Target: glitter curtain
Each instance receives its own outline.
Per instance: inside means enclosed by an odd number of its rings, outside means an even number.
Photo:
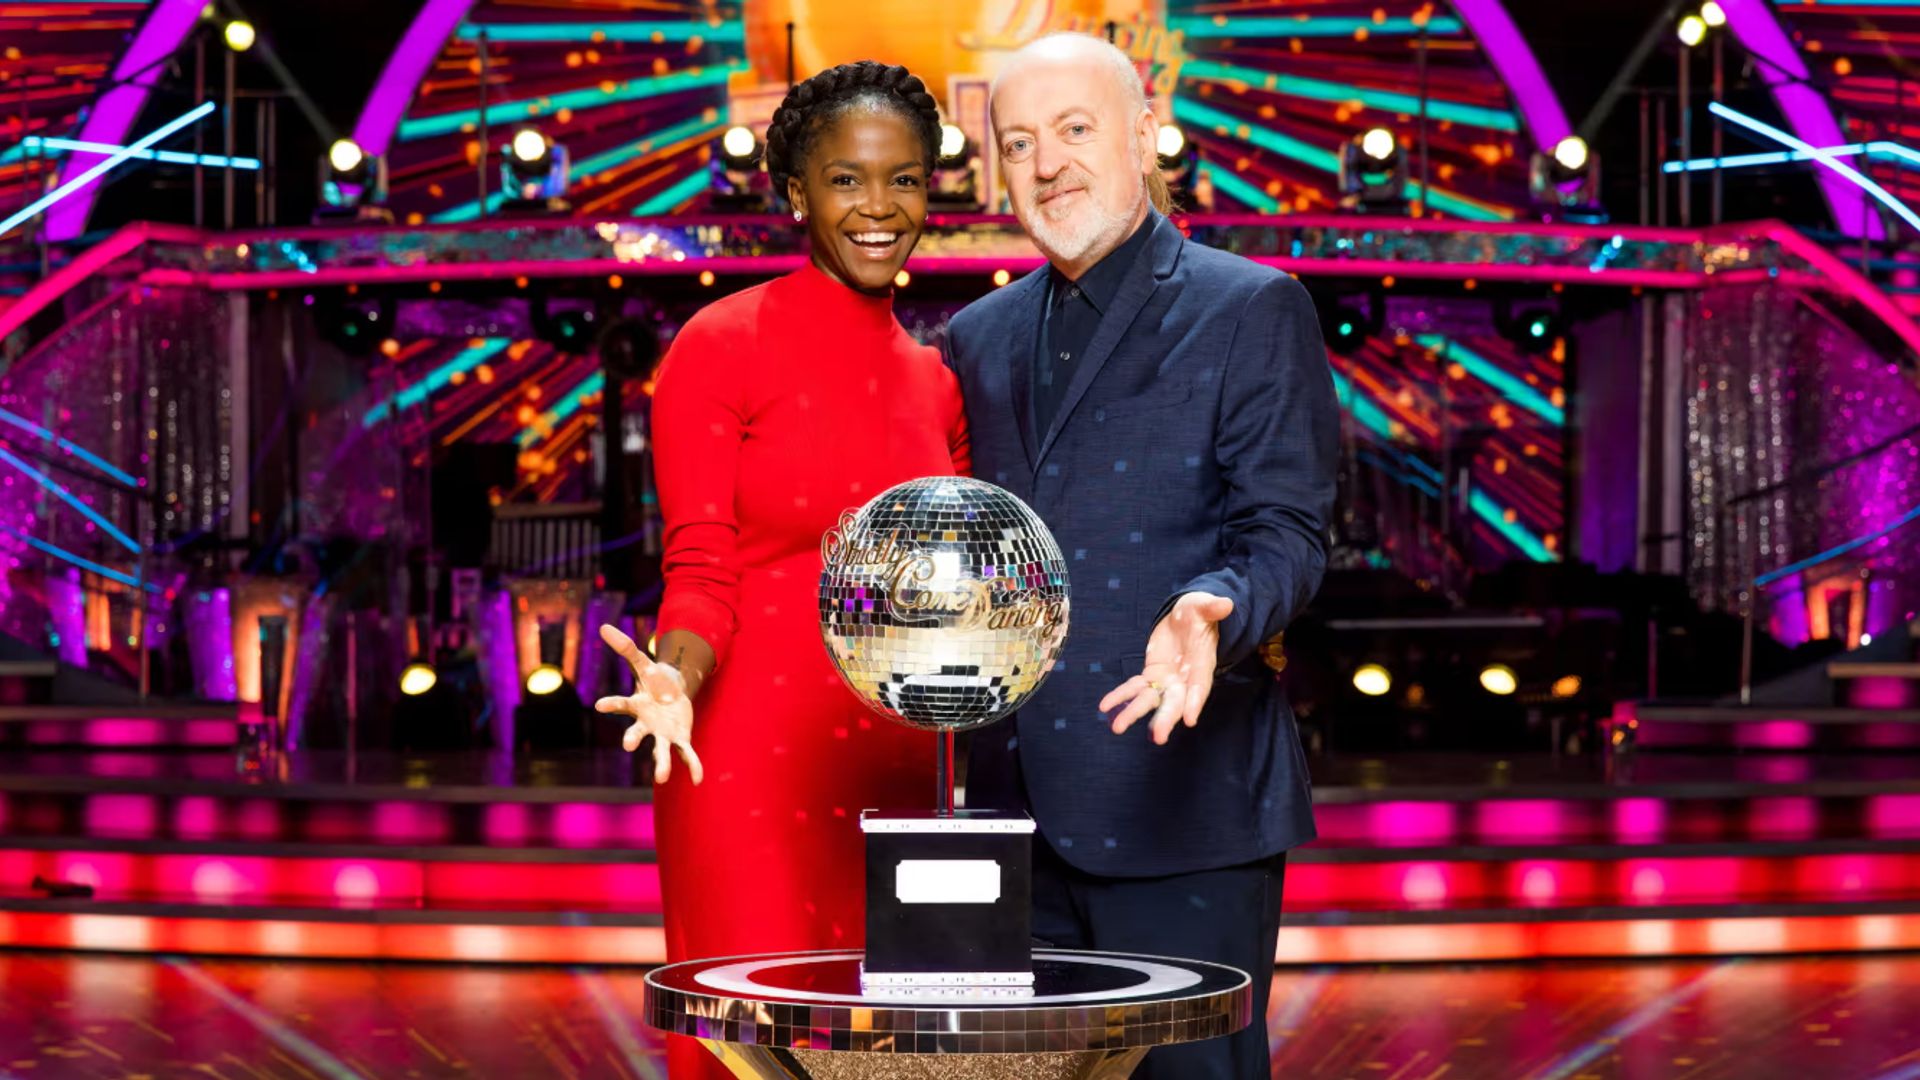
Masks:
[[[1902,524],[1920,501],[1920,446],[1913,433],[1920,420],[1920,393],[1910,375],[1812,304],[1777,287],[1708,289],[1687,303],[1685,342],[1689,584],[1703,604],[1737,611],[1744,581],[1759,579],[1761,617],[1785,643],[1883,630],[1870,619],[1910,618],[1920,602],[1920,524]]]

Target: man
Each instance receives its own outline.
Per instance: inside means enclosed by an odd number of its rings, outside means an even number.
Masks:
[[[992,90],[992,120],[1016,215],[1051,265],[974,303],[953,319],[946,348],[965,395],[976,475],[1014,491],[1043,517],[1064,550],[1074,592],[1069,643],[1053,676],[1010,724],[974,738],[968,804],[1024,809],[1035,818],[1034,936],[1057,946],[1179,956],[1225,963],[1250,971],[1256,993],[1255,1023],[1233,1038],[1153,1051],[1139,1076],[1188,1080],[1268,1076],[1263,1016],[1276,945],[1285,851],[1315,835],[1305,767],[1293,716],[1258,652],[1310,600],[1321,579],[1334,485],[1339,414],[1311,300],[1289,276],[1190,242],[1152,206],[1157,128],[1137,71],[1121,51],[1096,38],[1062,34],[1035,41],[1012,56]]]

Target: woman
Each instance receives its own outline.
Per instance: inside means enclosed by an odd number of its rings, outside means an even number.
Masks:
[[[639,685],[634,697],[601,698],[596,709],[633,716],[624,747],[654,738],[657,838],[669,960],[862,945],[864,860],[858,816],[863,808],[922,806],[935,753],[931,736],[888,723],[869,713],[842,684],[821,642],[816,594],[822,536],[840,516],[900,481],[967,471],[964,417],[955,380],[934,350],[914,343],[892,315],[892,282],[920,237],[940,128],[934,100],[906,69],[864,61],[821,72],[790,90],[767,134],[768,168],[810,236],[811,263],[795,273],[718,301],[691,318],[672,343],[659,376],[653,408],[657,479],[666,530],[665,587],[653,660],[614,627],[601,627],[602,638],[633,665]],[[674,1078],[730,1075],[691,1040],[675,1039],[669,1063]],[[677,750],[687,774],[670,782]]]

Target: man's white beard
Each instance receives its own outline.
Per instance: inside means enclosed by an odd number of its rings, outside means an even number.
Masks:
[[[1093,251],[1112,251],[1124,240],[1133,221],[1133,214],[1113,214],[1096,202],[1090,189],[1082,192],[1087,204],[1074,219],[1057,223],[1048,219],[1037,193],[1026,219],[1022,223],[1031,238],[1052,263],[1078,263]],[[1146,198],[1144,177],[1141,177],[1135,207]],[[1066,178],[1057,178],[1054,183],[1060,183]]]

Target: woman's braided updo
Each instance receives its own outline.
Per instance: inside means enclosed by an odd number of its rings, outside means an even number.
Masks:
[[[936,102],[920,79],[901,66],[862,60],[829,68],[793,86],[773,116],[766,137],[766,162],[776,193],[786,195],[789,178],[803,173],[807,156],[817,135],[845,112],[856,106],[871,105],[894,110],[920,138],[929,170],[936,163],[940,137],[940,119]]]

